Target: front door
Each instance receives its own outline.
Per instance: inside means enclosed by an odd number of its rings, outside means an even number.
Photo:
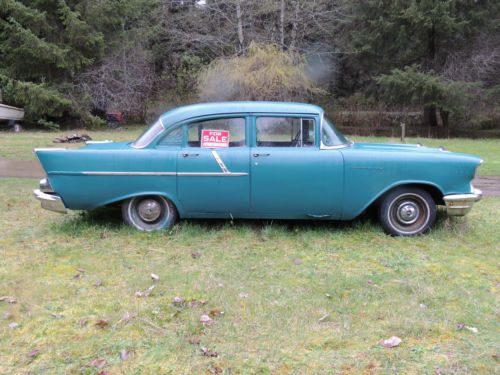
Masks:
[[[337,150],[319,150],[319,117],[281,116],[255,116],[253,123],[254,144],[251,150],[251,208],[254,216],[285,218],[328,218],[335,219],[340,218],[343,189],[343,159],[341,153]]]
[[[195,217],[212,216],[229,217],[244,213],[248,213],[250,204],[249,153],[249,148],[247,144],[246,117],[235,117],[212,118],[194,121],[186,125],[185,136],[186,140],[177,157],[177,178],[179,199],[187,217]]]

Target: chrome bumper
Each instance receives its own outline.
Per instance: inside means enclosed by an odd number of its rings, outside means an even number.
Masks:
[[[482,197],[482,191],[474,188],[473,193],[465,194],[456,194],[444,196],[443,199],[446,205],[447,211],[448,216],[463,216],[470,212],[474,203],[480,201]]]
[[[41,207],[48,210],[60,213],[67,213],[66,208],[62,200],[58,195],[50,194],[45,193],[38,189],[32,191],[35,198],[41,202]]]

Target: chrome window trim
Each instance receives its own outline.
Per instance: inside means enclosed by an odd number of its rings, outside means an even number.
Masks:
[[[164,133],[165,129],[166,129],[164,125],[161,117],[159,117],[158,122],[159,120],[162,129],[159,133],[146,144],[143,146],[136,146],[134,145],[135,141],[131,143],[131,147],[135,149],[143,149],[147,147],[157,139],[158,139],[159,136]]]

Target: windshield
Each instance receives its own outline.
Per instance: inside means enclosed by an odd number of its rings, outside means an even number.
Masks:
[[[328,147],[344,145],[350,143],[333,125],[331,121],[324,117],[322,127],[322,141],[323,145]]]
[[[163,125],[159,119],[157,122],[156,122],[148,128],[133,142],[132,147],[137,148],[143,148],[147,146],[152,140],[156,138],[157,135],[161,133],[164,129]]]

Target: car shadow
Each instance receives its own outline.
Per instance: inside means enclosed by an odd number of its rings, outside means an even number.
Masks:
[[[235,229],[250,228],[257,231],[273,226],[292,232],[311,230],[338,230],[347,232],[363,228],[366,229],[374,228],[382,232],[382,228],[378,222],[376,211],[372,210],[368,210],[353,220],[347,221],[317,220],[295,220],[273,219],[186,219],[180,220],[179,224],[182,228],[183,223],[188,223],[204,231],[211,231],[229,227],[234,227]],[[60,225],[62,230],[70,228],[74,230],[78,228],[93,227],[116,231],[127,228],[122,219],[120,207],[112,207],[80,212],[67,219]],[[438,209],[435,228],[453,228],[457,226],[462,226],[463,224],[454,220],[449,220],[444,209]]]

